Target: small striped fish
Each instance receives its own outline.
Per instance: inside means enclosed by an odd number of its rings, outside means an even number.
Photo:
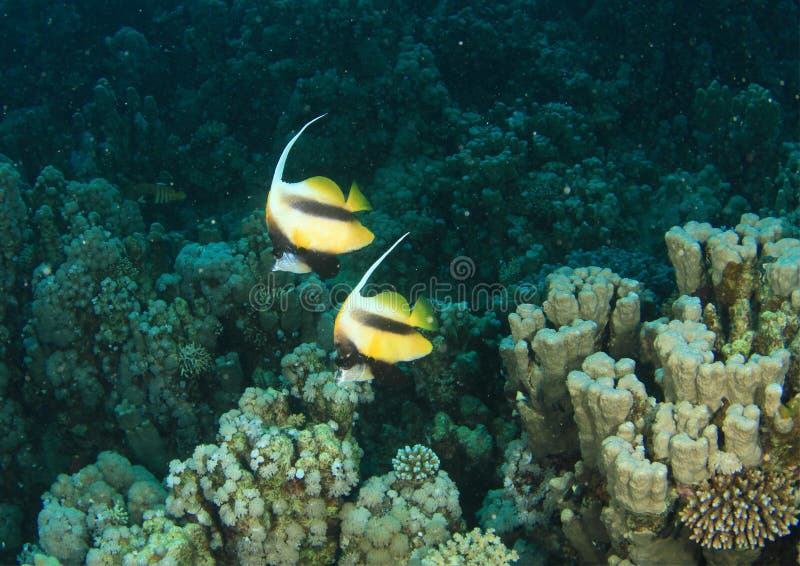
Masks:
[[[164,204],[182,201],[186,199],[186,193],[176,189],[170,185],[162,183],[138,183],[131,188],[132,193],[138,195],[137,199],[140,203],[155,204]]]

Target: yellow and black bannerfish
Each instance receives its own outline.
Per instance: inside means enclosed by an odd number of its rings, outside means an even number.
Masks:
[[[369,268],[343,304],[336,318],[334,328],[334,342],[338,353],[337,364],[339,368],[336,379],[338,384],[349,381],[365,381],[373,379],[376,373],[400,361],[410,361],[424,357],[432,351],[432,344],[416,329],[436,330],[437,324],[431,304],[422,298],[418,299],[412,309],[405,298],[397,292],[385,291],[366,298],[360,293],[368,279],[378,266],[409,233],[400,238]]]
[[[295,183],[288,183],[282,179],[285,164],[291,148],[307,127],[324,116],[324,114],[306,123],[284,148],[275,170],[266,205],[266,221],[276,260],[273,270],[300,273],[316,272],[323,277],[331,277],[338,272],[339,265],[337,255],[361,249],[373,241],[375,235],[360,223],[353,213],[372,209],[370,204],[354,182],[346,199],[336,183],[325,177],[317,176]]]

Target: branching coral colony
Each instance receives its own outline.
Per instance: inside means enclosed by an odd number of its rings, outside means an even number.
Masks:
[[[521,304],[509,318],[512,334],[500,345],[511,393],[516,391],[517,408],[528,435],[528,443],[543,464],[578,457],[574,470],[550,479],[536,503],[540,515],[560,509],[562,533],[583,560],[611,559],[658,563],[695,560],[699,551],[714,562],[725,552],[741,563],[754,560],[770,542],[789,533],[799,520],[800,468],[800,241],[784,237],[781,221],[745,214],[735,228],[726,230],[694,222],[670,229],[665,238],[681,295],[670,304],[669,315],[643,324],[640,320],[639,284],[598,268],[564,269],[548,278],[548,292],[543,307]],[[501,511],[504,502],[524,502],[511,491],[513,480],[491,498]],[[499,515],[483,514],[484,526],[503,525]],[[662,536],[675,520],[684,527],[670,537]],[[532,520],[526,530],[541,524]]]

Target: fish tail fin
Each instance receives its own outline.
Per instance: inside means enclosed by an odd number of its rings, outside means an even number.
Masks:
[[[370,203],[361,191],[356,182],[352,182],[345,205],[346,209],[351,212],[359,212],[372,210]]]
[[[323,114],[306,123],[286,145],[280,157],[274,173],[272,183],[273,185],[282,180],[282,176],[287,158],[292,147],[302,134],[306,128],[316,121],[327,115]]]
[[[403,239],[409,235],[409,231],[403,235],[385,252],[379,257],[365,273],[350,295],[359,295],[361,290],[365,285],[367,281],[372,274],[388,255],[400,244]]]
[[[438,324],[435,315],[433,306],[428,300],[423,297],[419,297],[416,302],[412,310],[408,323],[415,327],[433,331],[438,330]]]

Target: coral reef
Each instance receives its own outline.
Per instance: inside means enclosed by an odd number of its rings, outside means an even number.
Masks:
[[[509,379],[505,387],[511,392],[518,392],[516,405],[532,446],[537,453],[546,454],[564,453],[575,449],[576,445],[564,441],[564,437],[577,437],[566,382],[568,372],[579,367],[585,358],[602,347],[615,355],[634,355],[637,351],[636,336],[640,326],[640,285],[636,280],[624,279],[609,270],[595,267],[573,269],[564,267],[547,278],[547,297],[541,307],[530,304],[519,305],[509,319],[512,335],[501,342],[500,351]]]
[[[104,562],[101,556],[108,558],[122,553],[135,544],[128,541],[132,537],[129,526],[140,525],[144,516],[155,506],[162,504],[166,494],[160,482],[149,472],[140,466],[132,466],[127,459],[113,452],[102,452],[95,463],[70,476],[62,474],[42,497],[43,508],[38,517],[39,545],[44,553],[66,564],[83,563],[85,558],[87,564],[99,564]],[[104,541],[100,550],[91,547],[97,546],[98,541]],[[138,539],[143,533],[136,533]]]
[[[482,526],[492,529],[502,535],[507,535],[521,527],[529,533],[536,527],[547,524],[552,518],[555,508],[549,481],[554,477],[553,469],[545,469],[535,460],[523,434],[522,438],[510,442],[506,449],[504,463],[502,467],[502,489],[490,490],[478,515]]]
[[[58,2],[5,2],[0,25],[0,237],[0,470],[0,563],[11,562],[28,539],[22,563],[315,563],[420,560],[511,560],[492,535],[466,531],[477,523],[515,547],[521,563],[788,562],[800,534],[791,517],[747,548],[713,549],[723,538],[709,520],[679,529],[681,512],[703,488],[794,473],[800,463],[800,176],[798,40],[798,3],[787,0],[698,5],[680,1],[648,6],[628,0],[588,3],[506,0],[491,3],[357,2]],[[383,281],[410,295],[431,295],[441,322],[431,355],[368,384],[338,386],[334,379],[332,327],[342,293],[375,258],[370,248],[345,258],[335,279],[273,272],[272,244],[264,227],[264,199],[278,154],[301,123],[329,111],[325,124],[300,141],[285,177],[298,180],[314,170],[345,184],[355,175],[376,209],[364,214],[379,247],[410,231],[403,253],[381,268]],[[168,493],[110,479],[125,457],[169,481]],[[102,509],[81,495],[96,490]],[[37,523],[38,495],[49,493]]]
[[[339,545],[339,514],[343,509],[344,499],[357,483],[361,451],[352,434],[352,421],[340,426],[333,420],[316,421],[290,409],[291,393],[287,390],[248,388],[240,398],[237,408],[220,416],[216,444],[199,444],[189,459],[171,461],[164,488],[149,472],[114,453],[103,452],[95,465],[87,466],[71,477],[61,476],[43,497],[45,504],[39,516],[38,547],[28,547],[23,563],[55,558],[65,563],[114,564],[154,560],[204,564],[228,563],[329,564],[335,559]],[[283,358],[283,366],[294,370],[294,378],[284,378],[287,384],[299,374],[314,376],[320,360],[312,355],[320,351],[310,344]],[[441,472],[430,479],[439,490],[446,486],[449,494],[446,503],[456,519],[461,517],[455,487]],[[417,499],[420,503],[431,494],[423,489]],[[297,361],[308,352],[305,365]],[[349,384],[352,389],[367,385]],[[346,418],[356,418],[352,410]]]

